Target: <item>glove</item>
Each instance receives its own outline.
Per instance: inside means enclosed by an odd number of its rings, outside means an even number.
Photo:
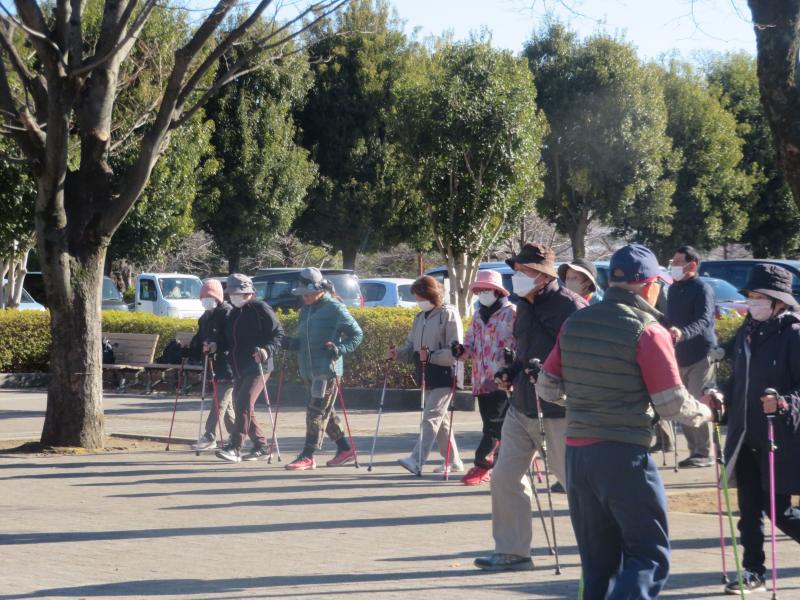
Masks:
[[[709,356],[711,360],[716,362],[721,361],[725,358],[725,349],[720,346],[716,346],[709,351]]]
[[[497,384],[505,389],[509,388],[512,384],[513,377],[514,375],[511,369],[507,368],[503,368],[495,372],[494,379]]]
[[[203,349],[204,353],[215,354],[217,351],[217,344],[214,342],[204,342],[203,347]]]
[[[259,363],[266,363],[268,360],[270,355],[267,349],[263,348],[257,348],[253,355],[256,362]]]
[[[180,353],[182,358],[186,359],[190,357],[190,348],[187,346],[182,346],[181,349]]]
[[[457,341],[453,341],[451,344],[451,350],[453,357],[457,359],[461,357],[465,352],[465,346]]]
[[[333,342],[329,341],[324,346],[328,353],[330,360],[336,360],[340,357],[340,352],[337,346]]]

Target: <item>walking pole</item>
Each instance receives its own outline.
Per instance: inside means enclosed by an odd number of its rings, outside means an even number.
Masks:
[[[183,373],[183,368],[187,360],[184,358],[181,363],[181,367],[178,373],[176,387],[176,395],[171,422],[167,443],[165,451],[169,451],[173,429],[177,406],[178,400],[180,395],[181,387],[181,380]]]
[[[443,475],[443,478],[446,482],[449,478],[449,470],[451,449],[454,435],[453,428],[454,406],[456,383],[455,371],[453,374],[453,380],[449,404],[450,415],[449,422],[449,427],[448,442],[445,459],[445,467]]]
[[[423,450],[422,448],[425,402],[426,380],[426,375],[427,357],[425,361],[421,360],[421,388],[420,411],[420,421],[418,445],[418,470],[417,475],[421,477],[423,468],[422,461]],[[421,350],[426,350],[426,357],[427,355],[427,348],[422,346]]]
[[[776,528],[776,503],[775,469],[774,462],[776,447],[774,439],[774,413],[766,414],[768,427],[769,457],[770,510],[771,532],[772,566],[772,600],[777,600],[777,565]],[[763,393],[764,396],[770,395],[778,398],[778,392],[773,388],[766,388]]]
[[[285,373],[285,360],[282,359],[278,385],[275,417],[272,430],[270,448],[275,447],[277,440],[276,436],[277,430],[277,425],[281,402],[284,381]],[[272,458],[271,452],[268,458],[268,464],[271,464]],[[278,461],[282,461],[279,454]]]
[[[261,362],[258,362],[258,368],[263,387],[263,394],[264,392],[268,418],[274,430],[275,427],[275,422],[272,413],[268,393],[266,379],[262,364]],[[271,458],[273,451],[277,451],[278,461],[281,462],[281,455],[278,440],[275,438],[275,445],[270,444],[268,462]]]
[[[534,478],[534,470],[532,465],[529,470],[529,474],[531,482],[531,485],[537,508],[541,522],[548,547],[549,554],[553,555],[554,553],[544,515],[542,509],[538,492]],[[541,483],[541,479],[539,479],[539,483]]]
[[[724,523],[722,511],[722,497],[720,475],[721,464],[723,464],[722,453],[717,437],[714,438],[713,449],[715,456],[716,484],[716,489],[718,514],[720,541],[722,568],[721,582],[726,585],[729,581],[727,576],[726,551],[724,536]]]
[[[548,501],[550,516],[554,554],[556,563],[555,574],[560,575],[561,571],[559,558],[553,506],[552,499],[552,494],[549,477],[549,467],[544,425],[544,418],[538,394],[534,393],[536,398],[537,414],[541,438],[541,454],[544,466],[546,490]],[[530,367],[526,370],[528,375],[532,380],[535,383],[541,370],[541,362],[537,359],[533,359],[529,361]]]
[[[360,466],[356,447],[351,433],[351,429],[349,424],[349,420],[341,388],[340,379],[337,375],[335,379],[336,382],[337,390],[342,408],[348,435],[349,441],[354,453],[355,468],[359,468]]]
[[[673,469],[676,474],[679,471],[678,464],[678,451],[677,447],[678,441],[677,430],[675,421],[671,421],[672,432],[673,440],[673,458],[674,460],[673,465]]]
[[[543,478],[541,473],[541,469],[539,464],[539,460],[538,453],[534,453],[533,466],[536,474],[536,478],[538,483],[543,483]]]
[[[372,471],[373,462],[377,439],[379,431],[384,402],[388,381],[390,360],[386,359],[385,364],[383,385],[379,403],[377,421],[372,443],[370,458],[367,470],[368,472]]]
[[[202,437],[202,432],[205,394],[207,381],[208,359],[208,354],[204,354],[204,361],[201,392],[200,403],[200,415],[198,427],[198,440]],[[196,456],[200,456],[200,450],[196,449]]]

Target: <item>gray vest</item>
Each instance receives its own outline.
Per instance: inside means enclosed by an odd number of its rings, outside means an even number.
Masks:
[[[649,447],[652,438],[649,394],[646,389],[637,360],[637,346],[639,338],[647,325],[657,322],[654,311],[641,298],[619,288],[610,288],[603,301],[575,313],[567,322],[561,336],[562,373],[567,399],[567,437],[597,438],[634,444]]]

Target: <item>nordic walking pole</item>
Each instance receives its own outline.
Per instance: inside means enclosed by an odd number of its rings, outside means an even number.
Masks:
[[[266,379],[262,363],[258,362],[258,368],[262,383],[267,410],[267,414],[270,422],[273,428],[275,427],[275,421],[274,421],[268,394]],[[277,453],[278,461],[281,461],[281,455],[277,438],[276,437],[274,447],[271,445],[269,449],[269,459],[275,450]]]
[[[548,547],[549,555],[554,555],[553,547],[550,541],[550,537],[546,523],[535,481],[534,480],[534,470],[532,465],[529,470],[529,474],[531,481],[531,485],[534,497],[546,540]],[[541,484],[541,479],[539,481]]]
[[[541,454],[544,466],[546,487],[550,516],[554,554],[556,563],[555,574],[560,575],[561,571],[559,558],[553,506],[549,475],[549,467],[544,425],[544,418],[541,406],[541,401],[538,395],[534,392],[536,398],[537,414],[541,438]],[[526,373],[535,385],[541,367],[541,362],[537,359],[533,359],[529,361],[530,367],[526,369]]]
[[[422,461],[423,452],[422,448],[423,432],[425,405],[426,377],[427,355],[427,347],[423,346],[420,351],[421,373],[421,389],[420,412],[420,423],[418,445],[418,469],[417,476],[421,477],[423,468]],[[422,361],[421,357],[423,350],[426,355],[426,359]]]
[[[534,470],[536,474],[536,478],[538,483],[542,483],[543,481],[541,470],[539,465],[538,454],[534,454],[533,462],[532,462]]]
[[[678,465],[678,448],[677,450],[678,441],[677,430],[675,421],[671,421],[672,432],[673,442],[673,469],[676,474],[679,470]]]
[[[176,387],[176,395],[171,422],[167,443],[165,451],[169,451],[173,429],[177,406],[178,400],[180,395],[181,385],[181,381],[183,373],[183,368],[187,360],[184,358],[181,363],[181,367],[178,373]]]
[[[277,442],[277,436],[276,438],[278,420],[282,396],[285,373],[285,355],[281,362],[281,368],[279,376],[276,404],[276,408],[271,437],[270,448],[273,448]],[[272,460],[272,453],[268,457],[268,464],[271,464]],[[278,456],[278,462],[282,459]]]
[[[198,428],[198,440],[201,438],[202,434],[204,410],[204,404],[206,389],[208,365],[208,355],[204,354],[204,361],[201,392],[200,403],[200,414]],[[200,456],[200,451],[199,448],[196,452],[196,456]]]
[[[371,472],[373,463],[377,439],[379,431],[384,402],[388,381],[390,360],[386,359],[385,364],[383,385],[379,403],[377,420],[372,445],[369,463],[366,471]]]
[[[727,576],[726,549],[724,538],[724,523],[722,511],[722,497],[720,475],[720,469],[722,452],[716,437],[713,441],[713,446],[716,476],[716,490],[719,528],[722,570],[721,582],[726,585],[729,581]],[[704,393],[714,393],[714,389],[704,390]]]
[[[768,427],[769,459],[770,510],[771,532],[772,568],[772,600],[777,600],[777,558],[776,535],[776,504],[775,467],[774,463],[776,447],[774,439],[774,413],[766,414]],[[764,390],[763,395],[778,398],[779,394],[774,388],[768,388]]]
[[[449,480],[450,457],[454,434],[453,429],[454,408],[454,404],[456,389],[456,376],[454,370],[453,375],[453,380],[449,404],[450,417],[449,418],[449,427],[448,442],[445,459],[445,467],[443,477],[445,481]]]
[[[356,447],[352,435],[347,412],[341,388],[340,377],[336,376],[336,382],[337,390],[342,408],[348,435],[349,441],[354,453],[355,468],[359,468],[360,466]]]

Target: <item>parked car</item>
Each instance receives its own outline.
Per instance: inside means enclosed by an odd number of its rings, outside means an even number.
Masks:
[[[364,301],[365,307],[392,307],[417,308],[416,300],[410,289],[415,280],[404,278],[371,278],[358,281]]]
[[[202,283],[200,279],[193,275],[177,273],[142,273],[136,279],[135,308],[136,312],[148,312],[156,315],[183,318],[198,318],[205,312],[199,298],[200,290]]]
[[[121,310],[126,311],[130,310],[128,305],[124,300],[122,295],[110,277],[104,275],[102,284],[101,307],[102,310]],[[34,300],[45,307],[48,305],[45,290],[42,274],[41,272],[27,272],[25,279],[24,286]]]
[[[299,275],[302,268],[288,268],[284,269],[272,269],[269,273],[254,276],[253,281],[256,292],[256,297],[265,301],[274,309],[293,310],[299,309],[302,304],[302,298],[294,295],[290,292],[299,285]],[[342,299],[345,305],[358,308],[364,306],[364,300],[359,285],[359,280],[352,270],[332,269],[321,269],[322,275],[334,284],[336,294]]]
[[[755,264],[762,263],[776,264],[790,271],[793,277],[792,286],[792,293],[800,302],[800,261],[775,259],[733,259],[731,260],[703,260],[699,266],[699,272],[701,276],[722,279],[732,284],[737,290],[742,288],[746,283],[750,270]]]
[[[20,299],[19,310],[25,310],[44,311],[45,307],[40,303],[36,302],[27,291],[23,288]],[[3,279],[2,284],[2,288],[0,291],[5,296],[7,280]]]

